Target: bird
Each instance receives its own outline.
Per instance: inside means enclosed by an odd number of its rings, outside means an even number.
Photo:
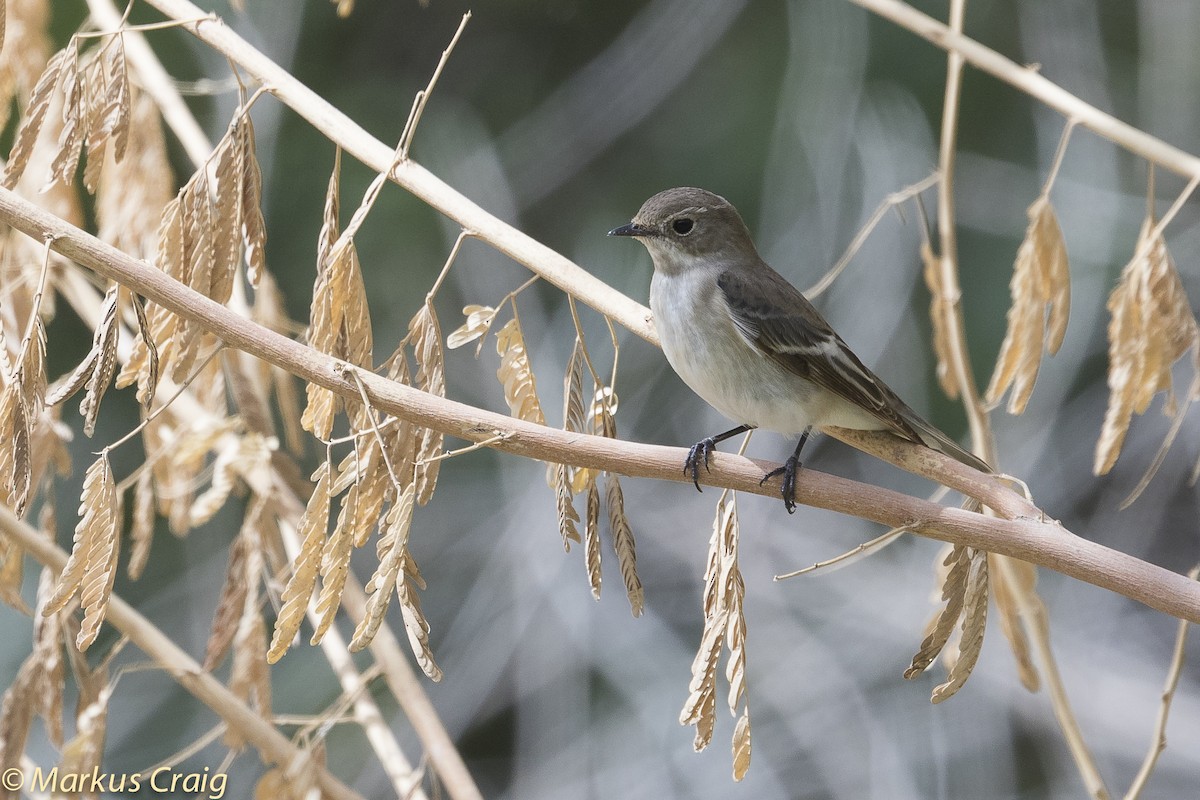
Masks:
[[[799,439],[793,453],[782,466],[767,473],[759,484],[782,474],[781,494],[788,513],[795,512],[795,482],[802,450],[813,428],[832,426],[860,430],[882,430],[944,454],[987,474],[991,467],[920,416],[862,362],[801,292],[761,258],[745,223],[733,204],[715,193],[690,186],[664,190],[648,199],[629,223],[609,231],[610,236],[635,238],[646,247],[654,263],[649,298],[655,326],[667,361],[683,381],[708,404],[739,425],[728,431],[701,440],[690,448],[683,469],[699,491],[700,467],[708,471],[711,454],[720,442],[757,427]]]

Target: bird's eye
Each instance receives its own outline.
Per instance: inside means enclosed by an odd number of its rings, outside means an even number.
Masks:
[[[686,236],[694,229],[694,220],[685,217],[677,219],[672,222],[672,228],[677,235]]]

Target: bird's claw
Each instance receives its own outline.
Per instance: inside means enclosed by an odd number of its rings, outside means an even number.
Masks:
[[[794,455],[787,459],[784,465],[773,470],[766,474],[760,482],[760,486],[772,478],[782,475],[781,488],[781,495],[786,508],[789,514],[794,513],[796,507],[795,496],[795,488],[796,474],[801,467],[799,459]]]
[[[684,474],[690,476],[697,490],[702,491],[698,481],[699,475],[699,469],[702,461],[706,473],[709,469],[710,456],[715,451],[716,441],[712,436],[693,445],[690,449],[683,468]]]

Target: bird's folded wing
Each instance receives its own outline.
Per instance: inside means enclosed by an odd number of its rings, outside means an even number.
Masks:
[[[907,418],[918,416],[861,362],[808,301],[796,288],[768,268],[756,274],[752,282],[729,270],[718,277],[718,286],[723,294],[728,312],[735,326],[750,344],[783,368],[828,390],[874,415],[888,428],[904,438],[920,443],[924,440]]]

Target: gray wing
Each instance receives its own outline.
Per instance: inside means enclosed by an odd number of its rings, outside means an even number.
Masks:
[[[935,449],[982,471],[992,471],[985,463],[962,448],[914,412],[891,389],[863,364],[799,290],[763,263],[755,272],[753,282],[732,271],[722,272],[717,282],[733,322],[748,342],[785,369],[823,387],[872,414],[889,430],[903,438]]]

